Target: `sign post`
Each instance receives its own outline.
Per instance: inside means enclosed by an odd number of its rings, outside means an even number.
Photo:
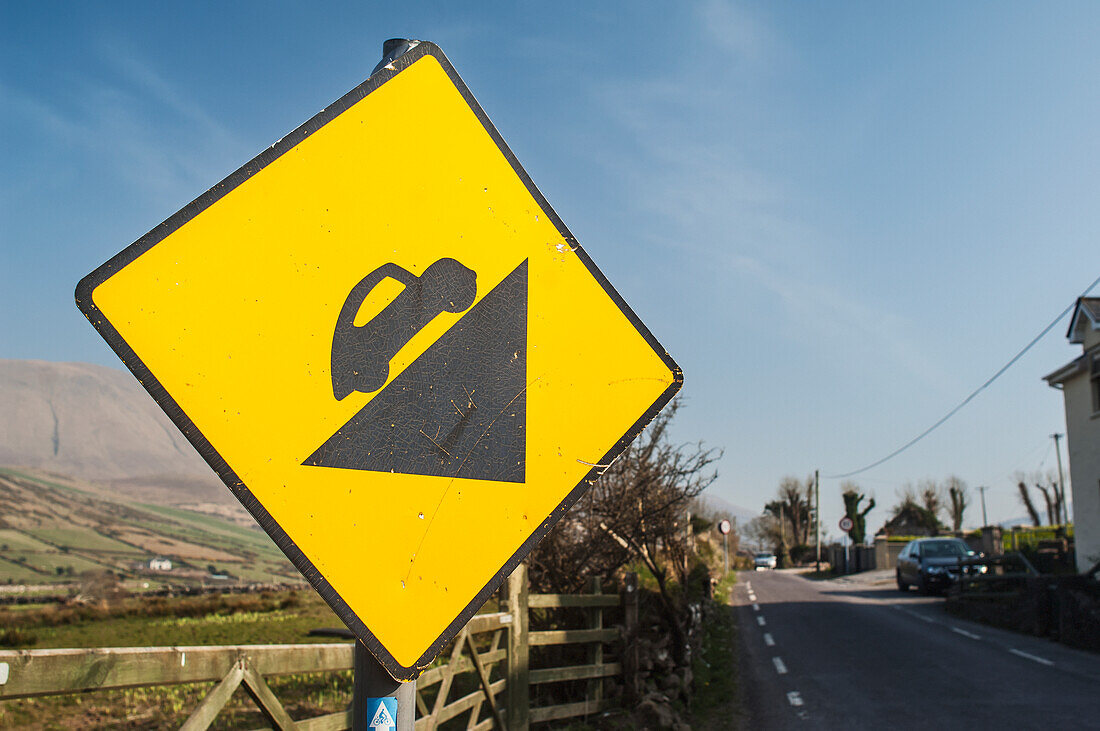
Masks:
[[[356,641],[354,648],[353,718],[352,731],[366,731],[376,729],[395,731],[413,731],[415,718],[416,681],[401,682],[392,678],[378,661],[361,642]]]
[[[849,553],[852,542],[849,534],[854,526],[854,520],[850,517],[846,515],[839,520],[839,528],[845,533],[844,538],[845,561],[844,574],[850,573],[850,562]]]
[[[82,312],[248,511],[395,681],[414,681],[587,489],[681,388],[683,376],[675,362],[619,295],[538,190],[443,52],[430,42],[390,41],[376,73],[84,278],[75,295]],[[379,724],[393,711],[374,705]]]
[[[719,530],[723,536],[724,548],[724,564],[725,574],[729,574],[728,536],[731,531],[732,525],[728,519],[723,519],[719,524]]]

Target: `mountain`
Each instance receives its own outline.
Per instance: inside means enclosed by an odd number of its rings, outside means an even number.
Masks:
[[[92,488],[146,502],[193,506],[208,512],[244,512],[218,478],[134,378],[126,371],[89,364],[0,359],[0,465],[71,477],[92,484]]]
[[[707,508],[719,516],[735,519],[738,525],[744,525],[761,513],[759,513],[735,504],[709,493],[705,493],[697,499],[704,503]]]

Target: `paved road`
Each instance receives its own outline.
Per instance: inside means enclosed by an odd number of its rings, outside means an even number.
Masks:
[[[1100,655],[1074,650],[1046,640],[1010,633],[953,618],[944,611],[941,599],[897,592],[892,575],[885,572],[832,581],[810,581],[790,572],[743,572],[733,594],[741,629],[743,698],[748,716],[746,729],[974,729],[1100,728]]]

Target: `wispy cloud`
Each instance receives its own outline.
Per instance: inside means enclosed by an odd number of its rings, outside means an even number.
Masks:
[[[776,50],[778,45],[775,36],[768,27],[743,6],[722,0],[706,0],[695,7],[701,34],[713,45],[746,61],[755,62],[765,62]]]
[[[830,252],[844,249],[827,231],[821,231],[804,215],[807,205],[790,183],[749,160],[760,159],[740,115],[738,91],[754,84],[754,78],[769,71],[765,66],[782,55],[782,43],[765,24],[733,3],[705,0],[696,13],[702,55],[712,56],[717,49],[745,63],[696,65],[687,57],[671,60],[666,76],[601,85],[596,91],[607,114],[632,140],[638,155],[619,155],[603,161],[635,182],[635,202],[651,239],[663,246],[725,270],[738,279],[775,297],[786,314],[792,339],[816,338],[827,350],[877,355],[910,377],[942,386],[948,374],[914,344],[907,314],[890,310],[890,303],[868,302],[846,285],[822,279],[829,271]],[[732,287],[725,297],[738,298]]]
[[[104,44],[100,48],[99,58],[113,73],[77,75],[64,90],[52,89],[47,93],[0,82],[0,92],[6,100],[10,113],[26,121],[26,127],[50,138],[59,164],[64,165],[64,156],[80,155],[92,158],[86,167],[103,171],[103,185],[126,185],[162,204],[175,205],[206,188],[227,172],[227,161],[239,160],[245,147],[238,137],[160,75],[142,58],[124,52],[119,44]]]
[[[100,43],[100,52],[106,62],[118,72],[120,77],[142,91],[145,98],[157,102],[163,109],[176,112],[179,117],[217,145],[236,145],[241,142],[234,133],[216,120],[196,103],[188,98],[156,72],[147,61],[124,51],[121,42]]]

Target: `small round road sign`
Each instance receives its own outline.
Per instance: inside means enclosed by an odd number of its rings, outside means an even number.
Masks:
[[[731,531],[732,526],[730,521],[727,519],[722,519],[718,525],[719,531],[724,535],[728,535]]]
[[[854,526],[852,519],[848,516],[844,516],[839,523],[839,528],[843,531],[847,532],[851,531]]]

